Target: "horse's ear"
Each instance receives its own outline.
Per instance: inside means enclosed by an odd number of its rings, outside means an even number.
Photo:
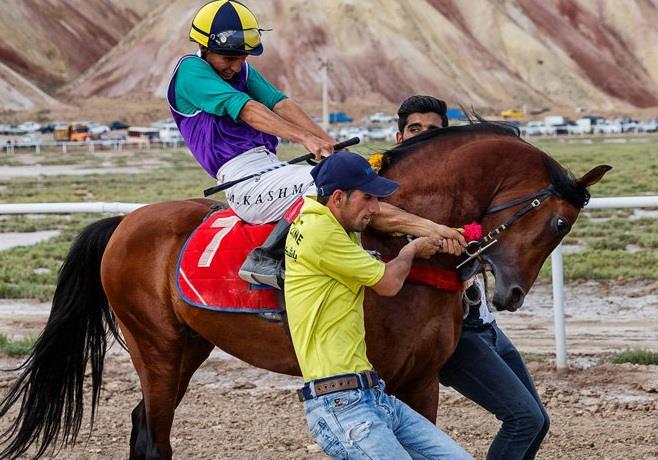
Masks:
[[[612,166],[606,165],[599,165],[594,168],[577,180],[578,184],[587,188],[599,182],[606,172],[612,169]]]

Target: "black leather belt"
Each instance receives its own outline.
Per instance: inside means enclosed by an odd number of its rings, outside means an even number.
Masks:
[[[379,377],[376,371],[365,371],[360,373],[344,374],[338,375],[326,378],[318,379],[305,383],[303,387],[297,390],[297,395],[302,402],[319,396],[352,389],[365,389],[377,387],[379,384]]]

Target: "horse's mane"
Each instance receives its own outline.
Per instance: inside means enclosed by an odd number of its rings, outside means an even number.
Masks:
[[[577,208],[582,209],[589,202],[590,194],[584,185],[578,183],[573,174],[562,166],[554,159],[548,155],[544,154],[543,160],[548,172],[551,183],[556,194]]]
[[[454,136],[466,136],[474,134],[490,133],[494,135],[507,136],[520,139],[520,130],[515,126],[506,122],[494,121],[488,121],[475,112],[469,114],[465,111],[469,124],[429,130],[421,133],[384,152],[380,174],[397,162],[424,145],[435,139],[448,139]],[[577,182],[573,174],[562,166],[558,162],[543,151],[538,150],[542,155],[552,185],[556,194],[581,210],[589,202],[590,194],[586,188]]]

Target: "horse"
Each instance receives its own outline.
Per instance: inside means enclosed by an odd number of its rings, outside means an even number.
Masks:
[[[0,417],[20,400],[18,416],[4,435],[2,458],[17,458],[33,446],[37,458],[55,446],[74,444],[83,418],[83,384],[87,363],[91,362],[91,424],[98,406],[107,341],[117,339],[127,348],[141,383],[142,399],[131,413],[130,459],[172,458],[170,435],[175,410],[183,398],[193,374],[216,347],[252,365],[282,374],[301,375],[286,325],[250,314],[207,311],[187,304],[177,295],[174,273],[179,252],[187,238],[216,202],[204,198],[150,204],[126,215],[105,218],[89,225],[77,237],[61,268],[49,319],[30,356],[21,367],[23,371],[0,404]],[[498,310],[518,310],[546,258],[570,229],[589,196],[587,188],[599,181],[611,167],[600,164],[577,180],[548,155],[520,138],[516,128],[481,120],[472,124],[423,133],[385,152],[381,174],[401,184],[389,202],[417,215],[456,227],[475,220],[491,231],[482,241],[496,237],[500,241],[481,254],[463,274],[466,278],[486,264],[497,279],[493,302]],[[422,284],[407,283],[396,297],[382,298],[369,289],[364,302],[368,357],[387,384],[387,389],[430,420],[436,421],[439,392],[438,371],[455,349],[462,326],[461,291],[449,291]],[[364,247],[379,251],[385,259],[394,257],[407,239],[366,229],[363,236]],[[454,256],[437,255],[428,262],[430,266],[454,271],[457,260]]]

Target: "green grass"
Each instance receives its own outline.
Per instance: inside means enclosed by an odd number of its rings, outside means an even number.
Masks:
[[[533,362],[542,363],[546,361],[547,359],[547,354],[528,352],[521,352],[521,355],[523,359],[526,363]]]
[[[646,349],[629,349],[619,352],[610,357],[610,362],[617,364],[627,363],[647,365],[658,365],[658,352]]]
[[[37,339],[36,337],[29,337],[12,340],[8,338],[5,334],[0,334],[0,352],[12,357],[19,357],[28,355],[31,351]]]
[[[203,190],[215,184],[214,180],[205,173],[185,149],[120,151],[103,151],[92,154],[85,152],[43,152],[39,155],[22,153],[14,157],[5,156],[0,159],[0,165],[23,163],[57,164],[96,167],[102,165],[114,167],[145,167],[144,172],[137,174],[103,174],[84,176],[42,176],[38,178],[0,179],[0,202],[12,203],[31,202],[74,202],[89,201],[152,202],[202,196]],[[645,218],[629,221],[633,211],[626,209],[608,209],[583,212],[571,233],[565,239],[566,244],[582,246],[583,252],[565,255],[565,279],[658,279],[658,219]],[[68,251],[74,236],[87,224],[104,216],[75,214],[68,216],[0,216],[0,232],[27,232],[41,230],[58,230],[62,233],[56,238],[28,247],[19,247],[0,252],[0,298],[32,298],[45,301],[51,298],[59,267]],[[610,164],[615,168],[591,189],[593,197],[658,194],[658,136],[652,136],[647,143],[607,144],[598,139],[592,144],[571,144],[558,140],[531,140],[534,144],[548,153],[579,176],[599,164]],[[281,144],[279,152],[280,158],[289,159],[305,153],[302,147],[292,144]],[[365,155],[382,150],[391,145],[381,144],[356,145],[352,150]],[[540,272],[542,277],[550,276],[550,258]],[[640,250],[632,255],[627,249],[629,245]],[[213,198],[223,199],[222,193]]]
[[[56,237],[33,245],[15,247],[1,252],[0,275],[0,298],[28,298],[46,302],[51,299],[55,288],[58,271],[68,252],[75,236],[88,224],[99,219],[99,215],[89,214],[76,214],[69,216],[49,216],[41,220],[36,221],[25,216],[13,216],[8,219],[0,220],[0,232],[21,232],[48,229],[62,232]],[[35,226],[38,221],[39,225]]]
[[[610,196],[653,195],[658,194],[658,136],[647,136],[648,142],[640,143],[609,144],[603,142],[603,138],[596,139],[592,144],[569,144],[561,140],[545,140],[533,141],[533,144],[550,154],[564,166],[570,169],[578,176],[583,174],[596,165],[605,164],[613,166],[613,170],[606,174],[603,180],[592,189],[593,196],[599,197]],[[637,137],[632,136],[627,139],[633,140]]]

